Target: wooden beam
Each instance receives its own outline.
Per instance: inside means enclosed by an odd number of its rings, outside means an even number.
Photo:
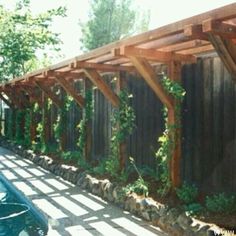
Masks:
[[[150,65],[146,59],[142,58],[133,57],[129,57],[131,61],[136,68],[139,73],[140,73],[147,83],[155,93],[164,105],[168,108],[173,108],[173,99],[168,95],[167,95],[162,86],[158,80],[155,72],[151,65]]]
[[[196,58],[194,56],[190,55],[185,55],[177,54],[170,52],[165,52],[159,51],[152,49],[145,49],[134,47],[121,47],[119,52],[120,56],[124,56],[128,57],[132,56],[133,57],[145,58],[148,60],[153,60],[161,62],[168,62],[172,60],[178,61],[189,62],[196,62]],[[118,51],[117,54],[116,56],[118,56]]]
[[[233,40],[223,38],[222,36],[216,35],[210,33],[209,36],[209,38],[217,53],[220,58],[230,74],[233,76],[234,80],[236,80],[236,45],[231,41]]]
[[[66,92],[68,94],[73,97],[73,98],[78,105],[82,108],[84,107],[84,98],[79,94],[77,92],[73,86],[72,86],[70,82],[66,81],[62,76],[55,76],[55,79],[61,86]]]
[[[170,51],[177,52],[183,50],[191,49],[202,46],[209,45],[209,42],[201,40],[197,40],[199,39],[195,40],[194,40],[186,42],[175,44],[162,48],[161,51],[172,52]]]
[[[203,32],[202,25],[200,24],[196,25],[190,24],[191,25],[186,25],[184,28],[184,34],[188,37],[190,38],[188,39],[195,39],[206,40],[207,42],[208,38],[207,35]]]
[[[161,38],[155,39],[157,40],[152,40],[145,43],[139,44],[138,46],[139,48],[148,49],[159,49],[166,46],[172,45],[174,44],[188,41],[190,39],[182,32],[178,32],[178,33],[171,35],[166,36]]]
[[[9,97],[8,99],[6,98],[0,93],[0,97],[4,102],[5,103],[11,108],[14,108],[14,106],[10,100],[9,101]]]
[[[198,54],[210,52],[214,51],[214,47],[210,44],[207,45],[198,47],[197,47],[190,49],[189,49],[178,51],[182,54],[193,54],[197,55]]]
[[[216,34],[219,35],[223,36],[227,38],[236,38],[236,26],[231,24],[224,23],[220,21],[214,20],[209,19],[209,20],[204,21],[202,24],[203,28],[203,32],[208,33]]]
[[[41,82],[37,81],[34,81],[35,84],[41,89],[43,93],[45,93],[46,96],[51,99],[54,104],[59,108],[62,108],[63,107],[63,103],[58,96],[54,94],[50,88],[46,86]]]
[[[94,85],[98,87],[98,88],[103,94],[112,104],[114,107],[118,107],[119,105],[119,99],[118,97],[111,89],[103,80],[99,73],[95,70],[91,69],[84,69],[84,72],[87,77],[91,80]]]
[[[86,62],[91,63],[104,63],[108,61],[113,60],[115,59],[113,55],[113,53],[109,53],[101,56],[99,56],[88,61]]]
[[[109,71],[113,72],[120,71],[134,71],[134,69],[133,67],[123,66],[115,66],[107,64],[90,63],[86,62],[78,61],[74,61],[76,62],[71,63],[69,67],[72,69],[93,69],[101,71]]]

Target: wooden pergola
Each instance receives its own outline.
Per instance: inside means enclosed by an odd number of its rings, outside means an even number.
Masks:
[[[159,64],[166,64],[168,69],[168,77],[172,80],[181,82],[181,68],[184,63],[195,63],[197,58],[207,54],[216,52],[221,59],[227,69],[233,76],[236,80],[236,2],[229,5],[186,19],[128,38],[112,43],[79,56],[52,66],[27,74],[22,77],[14,79],[0,86],[0,98],[11,107],[20,109],[25,108],[30,104],[36,102],[42,105],[42,94],[50,99],[58,108],[62,108],[62,102],[59,96],[52,91],[53,86],[58,85],[62,87],[68,95],[72,96],[78,105],[83,108],[85,104],[85,100],[83,96],[75,90],[73,83],[77,80],[82,78],[85,82],[85,87],[91,86],[87,81],[95,85],[111,103],[115,107],[119,107],[119,98],[115,92],[107,85],[103,78],[103,74],[126,71],[139,73],[161,101],[168,108],[168,121],[169,125],[175,124],[176,120],[174,109],[176,101],[171,96],[166,93],[157,77],[154,67]],[[181,140],[180,130],[175,135],[175,149],[173,153],[170,165],[171,179],[174,188],[179,186],[181,181],[180,176]],[[121,151],[124,149],[121,144],[120,161],[121,169],[124,165],[124,155]],[[124,84],[121,75],[118,80],[118,87],[121,89]],[[91,134],[87,142],[87,153],[90,153],[90,145]]]

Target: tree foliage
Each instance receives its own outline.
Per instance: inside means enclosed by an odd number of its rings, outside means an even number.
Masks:
[[[36,60],[36,53],[40,50],[46,49],[49,50],[60,50],[56,47],[60,42],[58,34],[51,32],[50,26],[54,16],[65,16],[65,8],[61,7],[57,9],[49,10],[36,16],[33,15],[30,10],[30,0],[23,0],[18,2],[13,10],[9,10],[0,5],[0,45],[0,74],[1,80],[6,80],[23,75],[31,70],[36,69],[37,65],[35,62]]]
[[[81,41],[83,45],[83,49],[90,50],[120,39],[130,35],[136,33],[147,30],[149,22],[149,12],[142,13],[136,9],[132,8],[132,0],[91,0],[91,4],[90,19],[86,24],[82,24],[82,36]]]

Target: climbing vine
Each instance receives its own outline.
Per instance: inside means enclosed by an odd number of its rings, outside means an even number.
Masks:
[[[162,82],[163,87],[165,91],[169,94],[173,96],[176,101],[174,110],[176,119],[175,122],[177,123],[170,125],[168,123],[168,112],[165,106],[163,110],[163,115],[165,122],[165,129],[161,137],[159,137],[158,142],[160,143],[160,147],[156,153],[156,157],[158,161],[158,171],[161,184],[160,188],[158,189],[158,193],[163,196],[167,194],[171,186],[170,174],[169,169],[169,163],[172,157],[173,152],[175,147],[175,139],[177,138],[174,134],[178,134],[177,130],[181,128],[181,104],[185,95],[185,91],[179,83],[173,81],[166,77],[163,77]]]
[[[64,148],[62,148],[60,140],[62,136],[66,129],[67,119],[67,113],[72,107],[74,103],[74,101],[72,97],[70,96],[64,96],[63,101],[63,107],[58,110],[57,118],[55,123],[53,127],[54,129],[54,136],[56,140],[57,144],[57,151],[60,151]]]
[[[92,90],[90,89],[85,91],[85,106],[84,113],[83,117],[77,126],[77,127],[79,131],[79,136],[77,144],[78,150],[79,159],[81,160],[82,159],[85,146],[86,138],[86,123],[92,118],[93,110],[93,105]]]
[[[43,128],[42,119],[39,119],[41,120],[37,123],[36,130],[37,134],[36,135],[36,140],[33,140],[32,143],[32,149],[36,151],[40,151],[41,149],[41,145],[42,147],[41,141],[42,143],[44,139],[43,136]],[[36,115],[41,117],[42,116],[42,112],[40,108],[38,103],[35,103],[32,108],[32,111],[34,118]]]
[[[36,130],[37,132],[36,138],[38,139],[33,143],[33,149],[39,151],[40,151],[43,153],[47,153],[50,149],[49,145],[45,139],[44,131],[49,127],[46,127],[47,123],[44,118],[42,120],[42,117],[46,115],[46,113],[50,111],[52,104],[52,103],[51,99],[47,99],[46,101],[44,113],[41,110],[38,104],[39,103],[35,103],[33,110],[33,113],[41,116],[40,122],[38,122]]]
[[[27,147],[29,147],[31,145],[31,141],[30,128],[32,120],[31,121],[32,116],[31,118],[32,107],[28,108],[27,107],[25,114],[24,130],[24,141],[23,145]]]
[[[15,134],[15,142],[18,144],[23,144],[24,138],[24,132],[22,132],[22,127],[24,127],[24,122],[25,114],[26,114],[25,110],[17,109],[16,112],[16,121],[15,125],[16,129]]]
[[[106,164],[106,171],[114,177],[117,177],[119,173],[119,160],[118,156],[119,154],[119,150],[118,148],[120,143],[126,140],[127,137],[131,134],[132,134],[133,130],[135,127],[135,118],[136,120],[134,109],[129,105],[130,101],[129,101],[132,96],[131,94],[130,96],[127,90],[124,90],[119,93],[120,106],[117,108],[113,109],[113,111],[111,115],[112,127],[112,135],[110,147],[111,151],[110,157],[107,159]]]
[[[8,115],[7,124],[6,137],[11,140],[13,140],[13,134],[14,120],[13,121],[14,117],[14,113],[13,115],[14,110],[12,109],[10,109]]]

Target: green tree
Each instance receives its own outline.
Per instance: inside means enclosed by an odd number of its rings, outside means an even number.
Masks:
[[[149,12],[142,13],[136,9],[132,5],[133,0],[91,0],[91,8],[89,16],[90,20],[84,24],[81,24],[83,36],[82,36],[81,40],[84,50],[90,50],[99,47],[114,41],[119,40],[125,37],[148,29],[149,19]]]
[[[0,76],[1,80],[8,80],[22,75],[37,68],[38,66],[36,62],[36,53],[40,50],[48,50],[59,51],[58,45],[60,42],[59,35],[51,31],[50,26],[52,21],[55,16],[65,16],[66,9],[62,6],[57,9],[49,10],[47,12],[39,14],[35,16],[30,11],[30,0],[23,0],[17,2],[14,10],[9,10],[0,5],[0,54]]]

